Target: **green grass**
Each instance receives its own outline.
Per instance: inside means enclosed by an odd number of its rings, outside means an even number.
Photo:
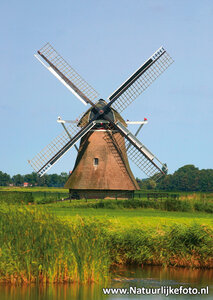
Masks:
[[[66,208],[60,207],[60,203],[57,204],[52,204],[48,205],[50,211],[54,213],[58,216],[64,219],[70,220],[78,216],[85,217],[96,217],[103,221],[108,220],[117,226],[122,227],[141,227],[145,226],[158,227],[163,225],[182,224],[191,224],[195,222],[202,225],[207,225],[213,227],[213,221],[212,214],[201,212],[173,212],[163,211],[152,209],[111,209],[75,208],[69,207],[68,203]]]

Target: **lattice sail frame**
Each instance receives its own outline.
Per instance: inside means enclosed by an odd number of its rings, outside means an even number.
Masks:
[[[121,85],[112,95],[107,98],[113,102],[112,107],[120,113],[140,95],[144,91],[145,91],[148,86],[168,68],[173,62],[173,60],[163,47],[160,47],[139,69],[135,71],[136,72]]]
[[[106,128],[109,132],[113,133],[114,132],[120,132],[120,142],[118,138],[117,141],[119,144],[122,151],[126,151],[128,158],[139,167],[141,171],[142,171],[149,177],[153,177],[156,181],[160,179],[164,174],[162,170],[163,166],[165,166],[156,156],[152,154],[148,148],[144,145],[132,134],[130,132],[127,128],[126,133],[119,131],[115,130],[113,124],[108,124]],[[131,136],[135,142],[139,144],[141,148],[141,151],[137,148],[132,143],[129,139],[126,138],[129,136]],[[123,142],[123,137],[125,140],[125,145]],[[119,122],[115,123],[118,124]],[[123,125],[122,128],[124,128]]]
[[[132,145],[128,148],[127,152],[128,158],[139,167],[141,171],[142,171],[149,177],[154,177],[156,181],[160,179],[163,175],[152,163],[152,162],[147,159],[139,150]],[[126,147],[126,149],[129,144],[129,143],[125,138]],[[156,157],[155,158],[156,160]]]
[[[48,60],[45,60],[48,64],[51,63],[49,67],[47,67],[41,60],[41,63],[45,65],[49,70],[52,73],[79,99],[86,105],[89,99],[92,102],[96,100],[99,96],[98,92],[91,86],[72,68],[61,56],[48,42],[46,45],[41,48],[38,52],[38,53],[44,60],[45,58]],[[59,72],[61,73],[57,73],[57,69]]]
[[[69,135],[64,131],[62,132],[55,138],[44,148],[31,160],[28,160],[28,161],[34,170],[41,176],[42,176],[54,165],[52,164],[47,164],[49,160],[53,157],[69,142],[71,141],[70,136],[74,137],[81,129],[82,128],[77,126],[78,122],[81,118],[83,114],[82,114],[76,119],[76,123],[70,123],[70,124],[66,126],[67,132],[68,130]],[[81,126],[85,126],[88,124],[86,123]]]

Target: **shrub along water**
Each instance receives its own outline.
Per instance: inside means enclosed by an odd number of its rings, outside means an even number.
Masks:
[[[129,229],[124,231],[116,232],[115,231],[109,232],[109,247],[111,251],[111,258],[114,263],[123,264],[144,264],[169,266],[196,267],[202,267],[213,268],[213,255],[212,251],[213,247],[213,229],[199,225],[195,223],[195,224],[189,226],[187,225],[177,225],[165,226],[158,229],[154,228],[142,229]]]
[[[97,222],[87,220],[79,219],[73,224],[64,223],[41,208],[37,209],[27,208],[15,205],[5,205],[1,204],[0,209],[0,280],[8,282],[85,282],[105,280],[108,274],[109,255],[107,254],[106,242],[103,237],[103,227]]]

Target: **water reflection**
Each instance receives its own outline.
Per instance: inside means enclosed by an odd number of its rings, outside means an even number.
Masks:
[[[102,290],[100,286],[96,284],[84,285],[72,284],[56,285],[50,285],[28,286],[17,287],[13,286],[0,286],[0,300],[59,300],[57,299],[64,300],[69,300],[73,299],[85,300],[102,299]]]
[[[172,288],[183,286],[183,288],[188,287],[195,288],[199,289],[208,286],[209,288],[209,295],[171,295],[167,297],[164,295],[141,295],[117,296],[116,300],[133,299],[145,299],[152,300],[163,299],[176,300],[174,299],[183,300],[192,299],[196,300],[201,298],[207,300],[213,299],[213,269],[204,270],[200,269],[172,268],[153,267],[146,266],[142,268],[127,267],[129,268],[122,267],[118,270],[116,270],[115,274],[116,276],[113,281],[114,282],[113,287],[119,288],[122,287],[129,288],[130,286],[142,288],[142,287],[149,288],[159,288],[162,286],[166,287],[169,286],[174,287]],[[112,296],[108,299],[115,299]]]
[[[139,287],[146,287],[175,286],[179,286],[181,285],[186,286],[197,287],[197,288],[209,286],[211,294],[202,296],[206,300],[212,299],[212,286],[213,270],[206,270],[194,269],[194,270],[183,268],[172,268],[152,267],[146,266],[144,267],[130,267],[126,268],[124,267],[114,270],[114,278],[111,282],[108,287],[120,288],[132,286]],[[21,287],[5,285],[0,285],[0,300],[69,300],[99,300],[106,299],[110,300],[129,299],[146,299],[150,300],[155,299],[166,299],[173,300],[177,299],[181,300],[194,299],[199,299],[202,297],[192,295],[172,296],[166,297],[162,295],[160,296],[148,296],[140,295],[136,296],[114,295],[104,296],[102,292],[102,286],[97,284],[84,285],[74,284],[66,284],[64,285],[55,285],[23,286]]]
[[[173,281],[180,283],[188,283],[197,285],[202,284],[213,284],[213,269],[193,269],[185,268],[165,267],[165,268],[154,266],[155,267],[148,266],[140,267],[142,268],[132,266],[127,268],[125,267],[121,267],[114,271],[115,276],[114,277],[118,280],[124,278],[132,279],[130,277],[136,278],[140,280],[145,279],[155,279],[159,282],[164,281],[164,282],[168,280]]]

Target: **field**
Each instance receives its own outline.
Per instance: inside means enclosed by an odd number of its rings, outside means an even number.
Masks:
[[[193,193],[181,194],[179,199],[169,198],[149,201],[145,198],[130,200],[86,200],[58,201],[61,195],[66,194],[63,189],[13,189],[16,193],[11,193],[11,189],[4,189],[0,201],[0,281],[13,283],[28,282],[73,282],[106,281],[110,278],[113,267],[120,264],[152,265],[213,268],[212,250],[213,246],[213,222],[211,210],[212,206],[212,194],[197,194]],[[17,191],[22,195],[27,194],[25,201],[17,200]]]
[[[65,208],[58,205],[48,205],[50,211],[54,213],[61,218],[69,220],[74,218],[78,216],[83,217],[95,217],[100,220],[105,221],[109,220],[113,224],[115,225],[115,228],[134,227],[138,228],[143,227],[155,227],[159,228],[164,225],[181,224],[189,224],[197,223],[201,225],[205,225],[213,227],[213,221],[212,214],[201,212],[175,212],[161,211],[154,209],[104,209],[82,208],[69,208],[69,205]]]

